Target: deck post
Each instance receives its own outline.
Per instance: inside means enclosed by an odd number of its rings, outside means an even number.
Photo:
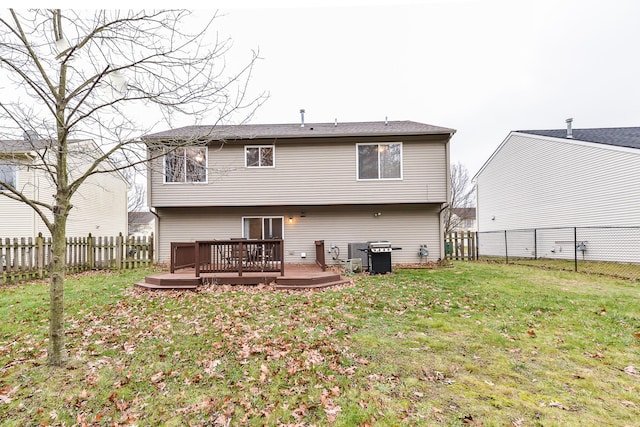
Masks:
[[[238,274],[241,278],[242,276],[243,268],[244,248],[243,241],[239,239],[238,248]]]
[[[280,268],[281,276],[284,276],[285,272],[285,261],[284,254],[285,256],[284,245],[284,240],[280,240]]]
[[[195,265],[195,274],[196,278],[200,277],[200,258],[199,253],[200,245],[198,241],[194,242],[195,248],[194,247],[195,254],[195,261],[194,259]]]

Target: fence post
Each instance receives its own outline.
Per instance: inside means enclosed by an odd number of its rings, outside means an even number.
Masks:
[[[93,237],[91,233],[88,234],[87,243],[87,258],[88,266],[89,270],[93,270],[95,267],[95,261],[94,246]]]
[[[38,271],[38,278],[41,279],[44,277],[44,250],[43,237],[41,231],[36,238],[36,263]]]
[[[537,229],[534,228],[534,260],[537,260]]]
[[[507,230],[504,230],[504,234],[505,250],[505,263],[508,264],[508,251],[507,234]]]
[[[470,260],[476,260],[476,239],[477,233],[472,231],[469,231],[470,241],[470,247],[469,252]]]
[[[117,270],[121,270],[123,266],[123,259],[124,255],[123,244],[123,237],[122,233],[118,233],[120,234],[116,237],[116,246],[115,250],[116,262],[116,268]]]
[[[574,271],[577,272],[578,270],[578,257],[577,252],[578,254],[577,243],[577,227],[574,227]]]

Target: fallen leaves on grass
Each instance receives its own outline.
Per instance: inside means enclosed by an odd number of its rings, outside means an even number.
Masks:
[[[571,409],[570,408],[565,406],[559,402],[555,401],[551,401],[547,406],[556,408],[567,411],[571,411]]]
[[[11,402],[11,398],[10,396],[16,392],[19,388],[19,386],[16,386],[12,387],[9,385],[3,386],[5,387],[0,388],[0,403],[9,403]]]

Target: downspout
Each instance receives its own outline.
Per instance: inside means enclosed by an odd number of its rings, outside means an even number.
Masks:
[[[444,220],[442,215],[444,211],[451,203],[450,196],[451,191],[450,190],[451,186],[450,177],[450,140],[454,133],[450,133],[445,143],[446,177],[445,175],[446,183],[446,203],[443,203],[439,212],[439,237],[440,260],[445,260],[444,230]]]
[[[159,233],[160,221],[160,217],[153,207],[149,206],[149,211],[155,216],[154,237],[153,247],[154,253],[154,259],[152,260],[155,264],[159,262]]]

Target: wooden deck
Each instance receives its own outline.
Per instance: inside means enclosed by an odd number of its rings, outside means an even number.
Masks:
[[[238,273],[227,272],[219,273],[200,273],[200,277],[196,276],[195,269],[191,268],[178,270],[173,273],[160,273],[147,276],[143,282],[136,283],[137,286],[149,289],[167,290],[176,289],[194,290],[203,285],[246,285],[273,284],[276,289],[319,289],[344,284],[350,282],[337,273],[323,270],[314,264],[286,264],[284,277],[278,272],[244,272],[241,277]]]

